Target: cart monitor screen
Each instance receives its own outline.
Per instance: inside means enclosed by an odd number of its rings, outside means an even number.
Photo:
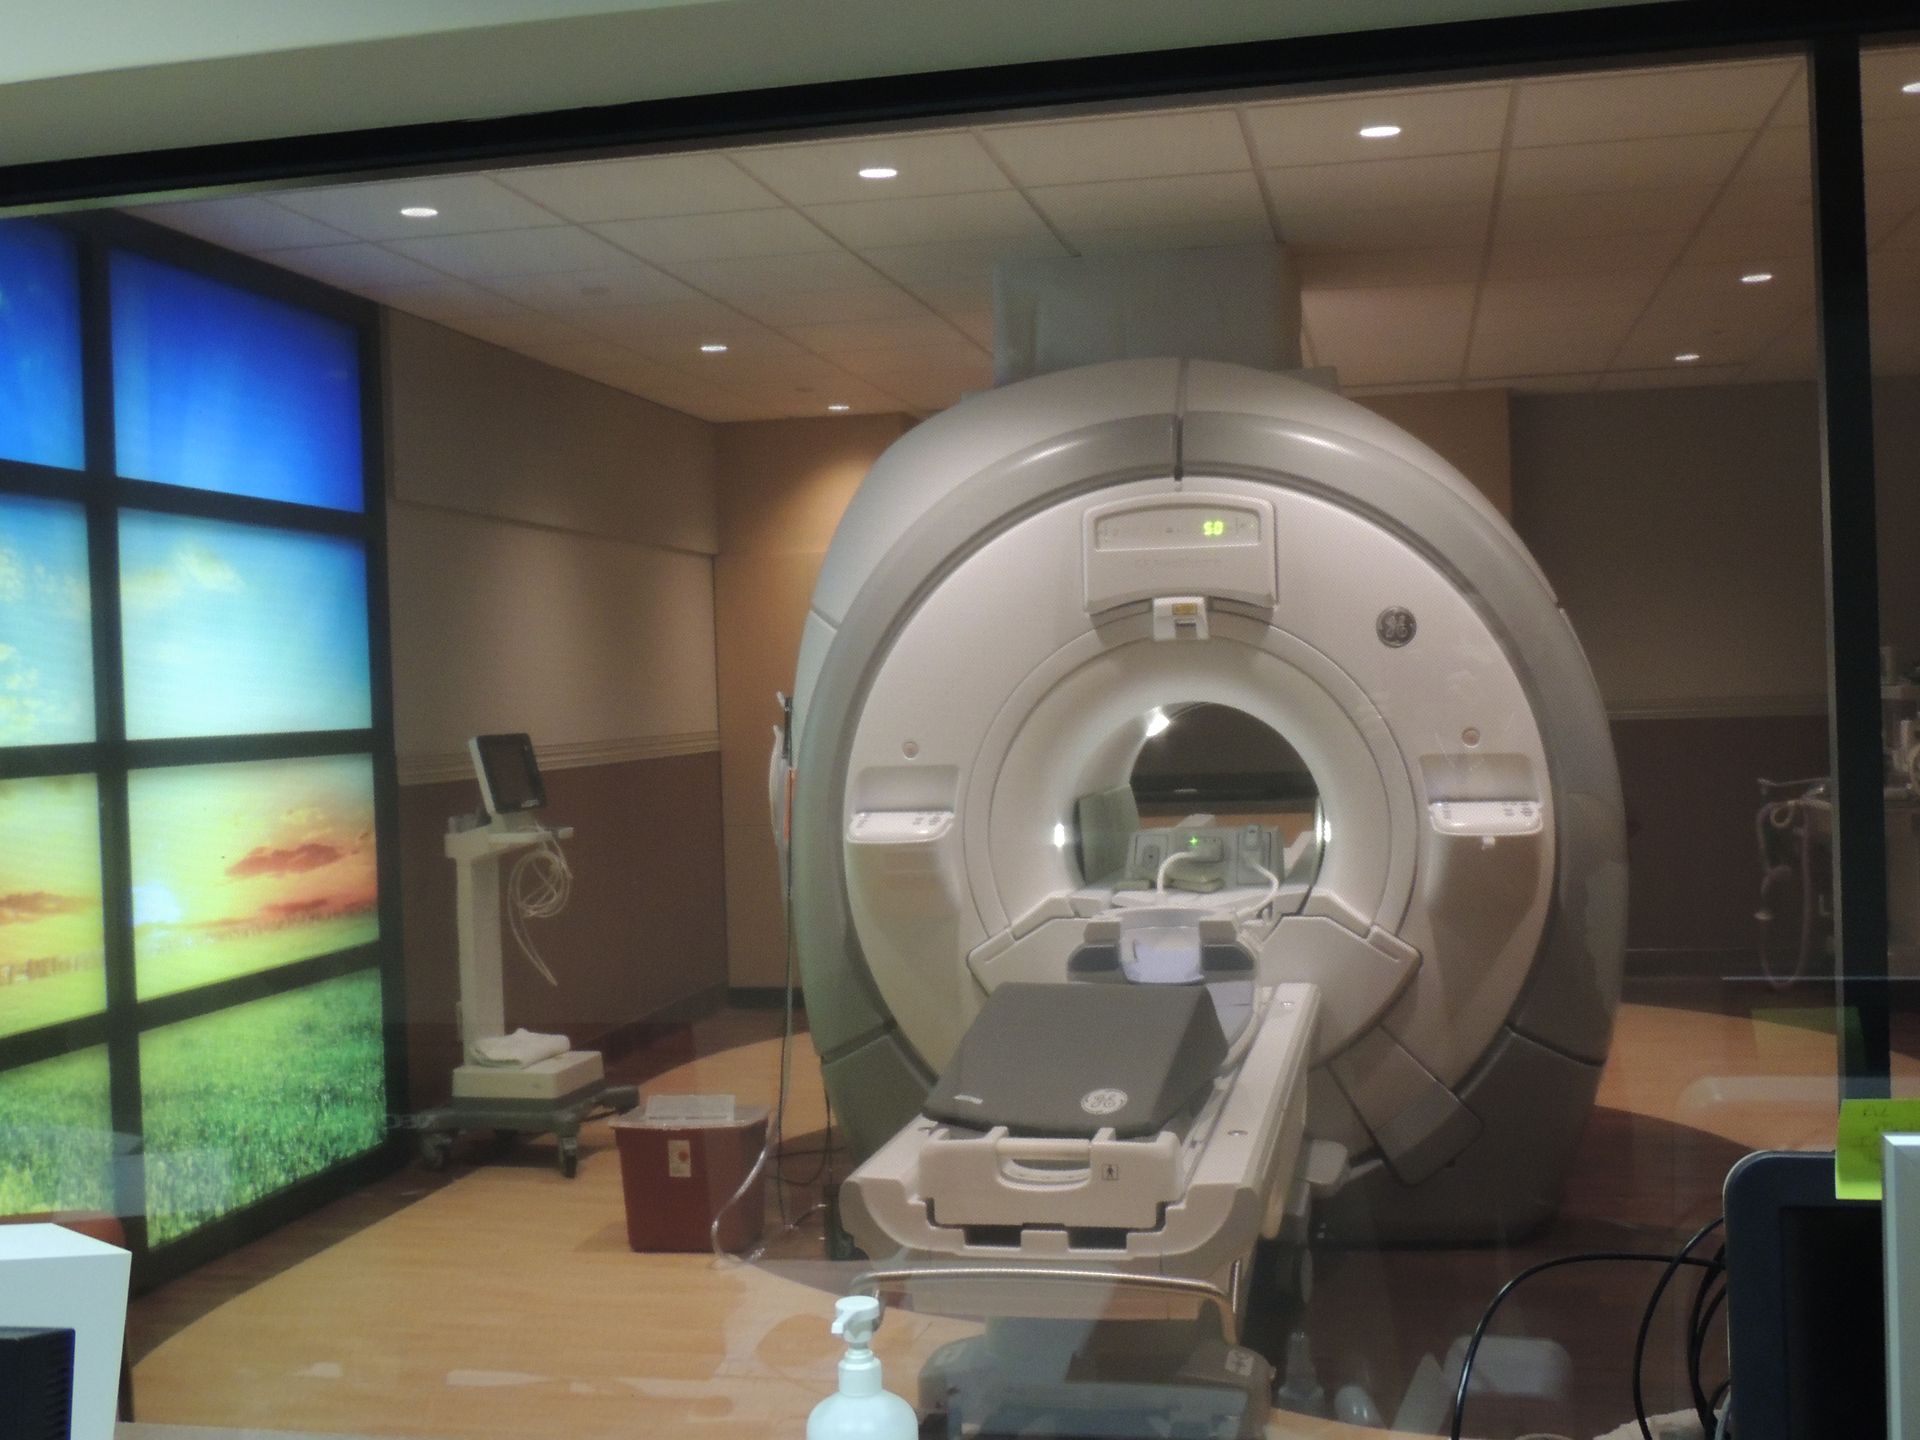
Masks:
[[[526,733],[478,735],[470,743],[488,812],[497,816],[537,809],[546,804],[544,787],[530,738]]]

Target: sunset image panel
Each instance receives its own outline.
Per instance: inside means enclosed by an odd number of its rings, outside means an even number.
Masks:
[[[352,539],[130,510],[120,519],[120,571],[127,729],[133,739],[364,728],[372,723],[364,547]]]
[[[128,777],[137,994],[142,1001],[373,942],[379,936],[372,764],[366,755],[203,765],[136,771]]]
[[[0,496],[0,747],[85,742],[95,738],[87,529],[84,512],[79,505],[19,496]]]
[[[16,1034],[98,1013],[106,1006],[97,788],[91,775],[0,780],[0,837],[32,837],[25,843],[0,843],[0,1036]]]

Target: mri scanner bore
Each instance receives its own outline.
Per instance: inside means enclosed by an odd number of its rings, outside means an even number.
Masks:
[[[903,437],[874,465],[833,538],[805,626],[792,713],[791,907],[799,966],[829,1091],[860,1165],[841,1195],[841,1217],[859,1246],[928,1307],[991,1317],[983,1339],[930,1365],[922,1397],[977,1418],[1008,1406],[1009,1355],[1078,1354],[1075,1374],[1142,1379],[1140,1331],[1110,1316],[1217,1314],[1212,1351],[1177,1348],[1184,1381],[1224,1395],[1226,1432],[1257,1422],[1265,1388],[1233,1341],[1256,1243],[1472,1242],[1514,1237],[1549,1219],[1606,1054],[1618,993],[1626,896],[1622,802],[1605,716],[1585,656],[1543,575],[1500,515],[1436,453],[1309,378],[1171,358],[1121,361],[1046,374],[968,400]],[[1260,740],[1244,766],[1202,741],[1172,765],[1165,753],[1186,727]],[[1036,1339],[1032,1325],[1078,1318],[1070,1341]]]

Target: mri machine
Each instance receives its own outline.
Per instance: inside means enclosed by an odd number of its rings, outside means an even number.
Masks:
[[[996,1282],[989,1314],[1076,1315],[1072,1270],[1136,1277],[1163,1301],[1201,1285],[1230,1313],[1246,1301],[1241,1262],[1259,1238],[1438,1243],[1511,1237],[1550,1217],[1607,1050],[1618,990],[1626,899],[1622,803],[1605,714],[1582,651],[1545,578],[1498,512],[1433,450],[1310,378],[1211,362],[1153,359],[1064,369],[972,398],[910,431],[875,464],[834,535],[806,621],[776,807],[789,809],[792,925],[813,1040],[859,1168],[840,1197],[844,1223],[869,1255]],[[1283,736],[1310,772],[1318,800],[1302,833],[1240,816],[1144,825],[1127,786],[1148,737],[1193,706],[1231,707]]]

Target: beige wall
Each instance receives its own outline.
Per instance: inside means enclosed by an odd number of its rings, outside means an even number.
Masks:
[[[464,743],[473,732],[528,730],[547,773],[550,821],[577,829],[566,848],[576,876],[568,912],[534,928],[561,985],[550,988],[507,946],[508,1024],[555,1030],[614,1050],[641,1037],[646,1024],[709,1000],[725,982],[725,909],[720,823],[712,553],[718,542],[713,426],[405,315],[388,315],[389,577],[401,820],[400,871],[415,1104],[435,1102],[457,1057],[452,869],[439,843],[448,816],[479,803]]]
[[[769,827],[766,779],[772,727],[778,718],[773,695],[791,691],[803,620],[821,561],[841,513],[876,457],[912,424],[905,416],[853,417],[760,422],[721,426],[718,452],[720,553],[714,563],[723,818],[727,879],[728,983],[735,987],[779,986],[784,980],[785,946],[776,860]]]
[[[449,780],[465,773],[465,736],[488,729],[529,730],[549,766],[717,748],[711,555],[719,546],[715,475],[716,427],[409,316],[388,312],[390,577],[393,616],[396,740],[404,781]]]
[[[1355,397],[1358,402],[1422,440],[1467,477],[1510,520],[1513,515],[1513,492],[1510,391],[1495,389],[1415,393]]]
[[[1783,383],[1514,398],[1514,478],[1516,526],[1542,565],[1583,642],[1610,711],[1617,715],[1733,715],[1802,712],[1825,703],[1825,633],[1818,424],[1811,385]]]

